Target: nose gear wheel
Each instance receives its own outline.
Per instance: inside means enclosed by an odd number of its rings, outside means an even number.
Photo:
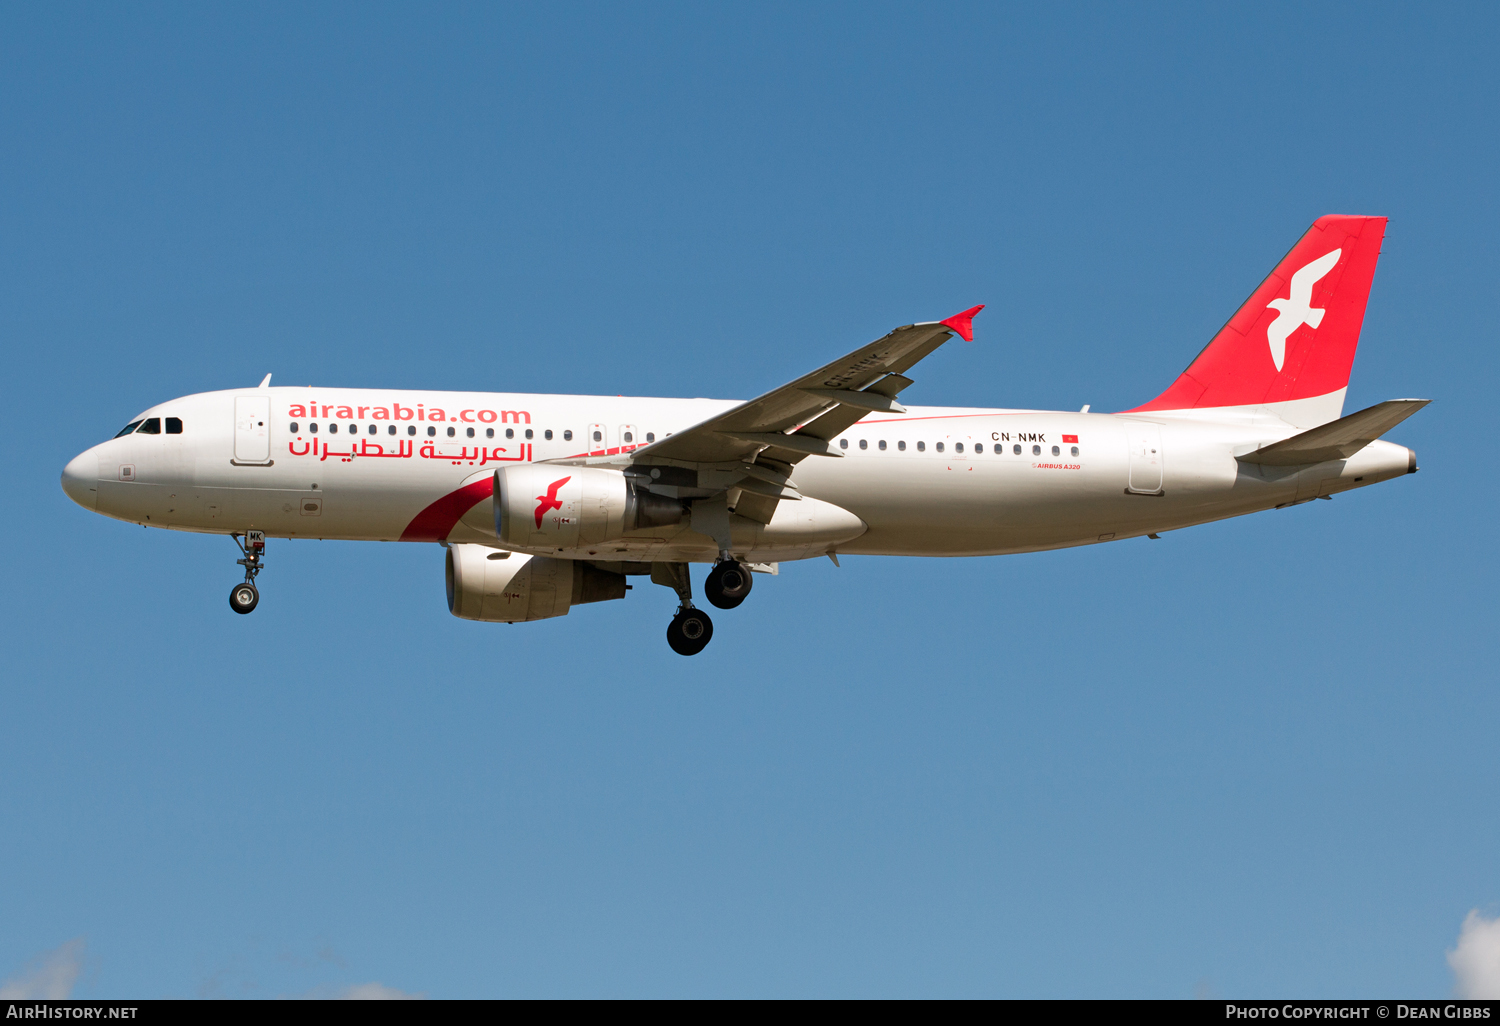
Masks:
[[[235,585],[231,591],[229,599],[230,606],[236,613],[247,614],[254,610],[259,600],[258,589],[248,581]]]

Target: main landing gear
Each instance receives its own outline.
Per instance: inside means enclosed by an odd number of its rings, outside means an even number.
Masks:
[[[702,651],[712,638],[713,625],[709,615],[692,605],[689,563],[652,563],[651,579],[655,583],[673,588],[680,600],[678,609],[667,629],[668,645],[680,655],[694,655]],[[752,589],[751,571],[744,564],[725,555],[714,567],[705,581],[704,592],[709,602],[720,609],[731,609],[742,603]]]
[[[672,650],[681,655],[690,656],[701,652],[712,638],[713,624],[709,616],[694,606],[691,599],[691,586],[688,563],[652,563],[651,580],[655,583],[673,588],[680,600],[679,608],[667,628],[667,641]]]
[[[243,543],[238,534],[230,535],[241,550],[244,557],[236,562],[245,568],[245,580],[231,590],[229,601],[230,606],[236,613],[247,614],[255,609],[259,598],[258,591],[254,583],[255,578],[264,567],[265,536],[263,531],[247,531]]]

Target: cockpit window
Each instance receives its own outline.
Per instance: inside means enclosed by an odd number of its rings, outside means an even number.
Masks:
[[[175,417],[167,417],[165,420],[165,429],[167,434],[181,434],[183,430],[182,419]]]
[[[137,433],[150,434],[161,434],[161,419],[154,417],[145,420],[139,428]]]
[[[114,438],[122,437],[131,433],[139,427],[142,421],[139,420],[128,423]]]

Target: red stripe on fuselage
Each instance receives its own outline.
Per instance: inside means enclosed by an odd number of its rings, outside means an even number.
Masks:
[[[401,536],[400,541],[444,541],[461,518],[480,501],[493,495],[494,476],[486,476],[440,498],[421,511],[411,522]]]

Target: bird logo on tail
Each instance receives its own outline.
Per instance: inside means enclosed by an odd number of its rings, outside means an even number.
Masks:
[[[553,509],[561,509],[563,504],[556,496],[561,487],[571,480],[571,476],[554,481],[550,484],[545,495],[537,495],[538,506],[535,512],[536,528],[541,528],[543,518],[546,512]]]
[[[1336,249],[1307,264],[1292,275],[1289,298],[1275,298],[1269,302],[1267,308],[1277,308],[1279,317],[1267,327],[1267,336],[1273,361],[1278,372],[1282,369],[1287,338],[1303,323],[1315,329],[1319,326],[1325,313],[1324,308],[1310,308],[1313,286],[1338,263],[1342,250]]]

